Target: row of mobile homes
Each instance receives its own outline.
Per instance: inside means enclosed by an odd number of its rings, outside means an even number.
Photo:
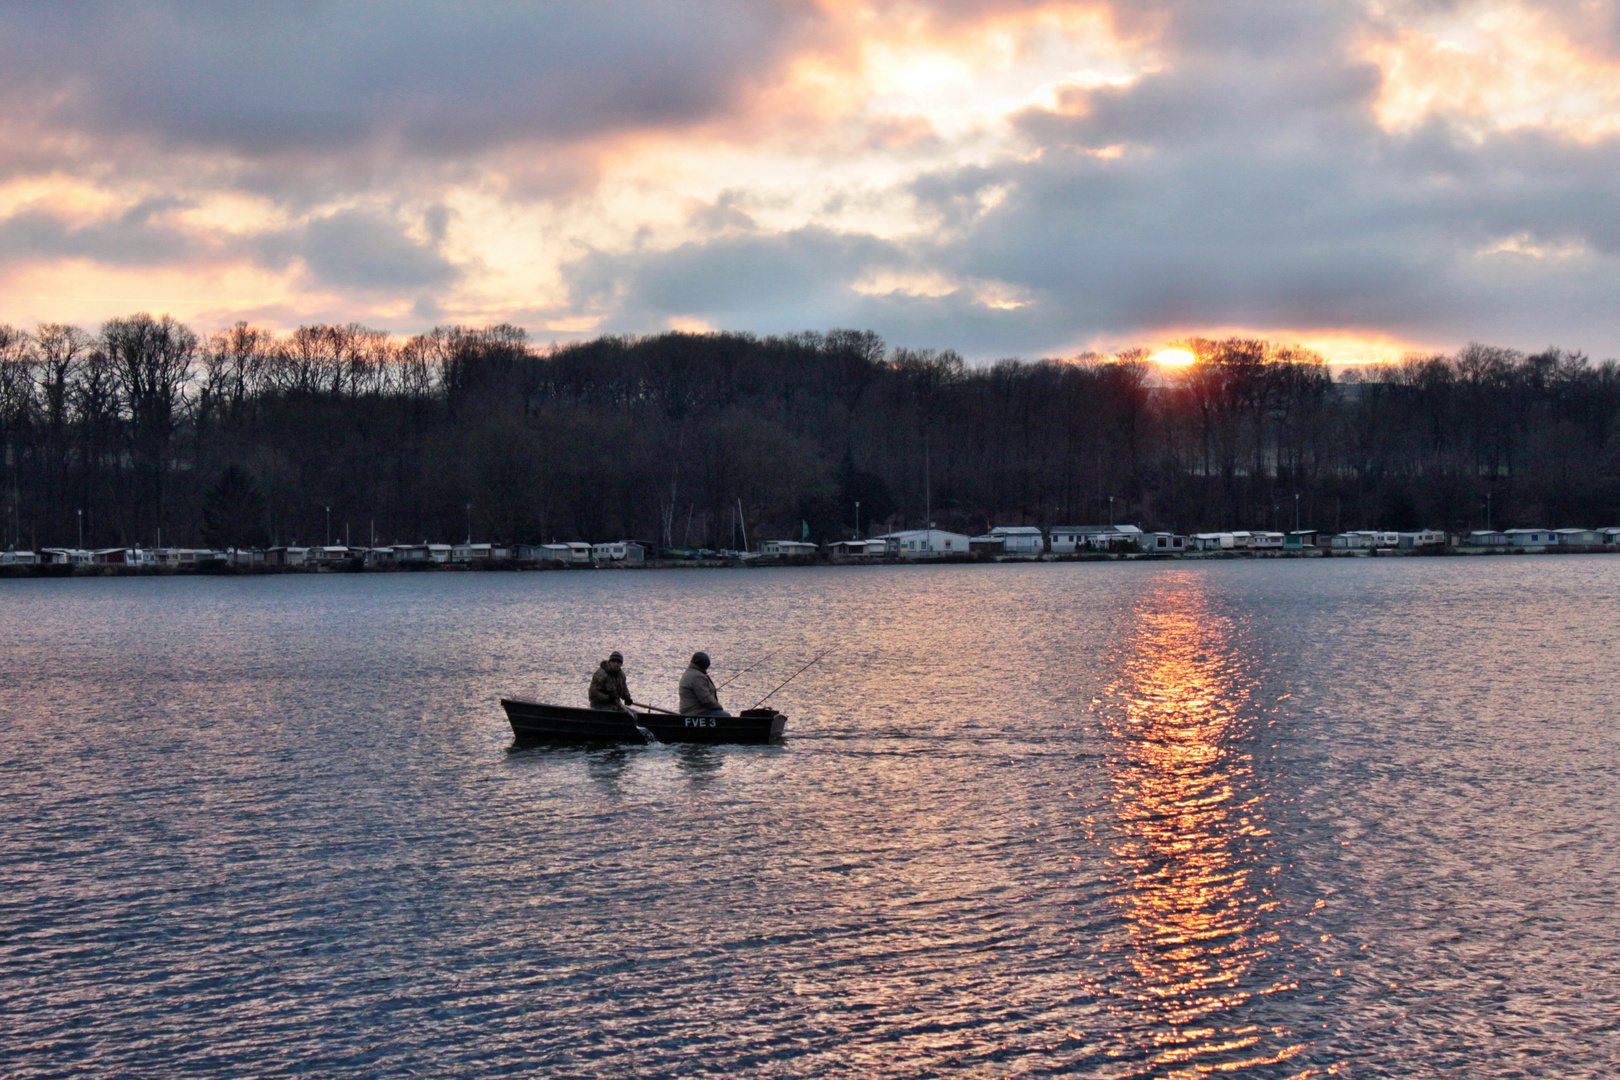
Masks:
[[[140,564],[177,568],[190,568],[202,563],[225,560],[226,554],[207,549],[173,548],[157,548],[141,553]]]
[[[1503,530],[1475,530],[1462,542],[1471,547],[1537,549],[1553,547],[1590,547],[1616,542],[1615,537],[1620,534],[1620,530],[1600,530],[1569,528],[1554,530],[1539,528],[1515,528]]]
[[[40,560],[39,555],[31,550],[11,550],[0,553],[0,565],[37,565]]]

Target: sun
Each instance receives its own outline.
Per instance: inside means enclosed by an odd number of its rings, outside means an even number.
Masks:
[[[1167,348],[1152,355],[1150,359],[1163,366],[1170,367],[1183,367],[1193,364],[1196,360],[1195,355],[1188,350],[1180,348]]]

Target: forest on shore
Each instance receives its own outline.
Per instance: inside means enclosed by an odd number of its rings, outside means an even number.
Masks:
[[[1316,353],[1247,338],[1185,343],[1198,359],[1185,369],[1161,369],[1142,353],[969,365],[954,353],[889,347],[872,332],[847,330],[779,336],[672,333],[536,347],[514,326],[445,327],[404,340],[357,325],[308,325],[284,336],[243,323],[203,337],[171,317],[112,318],[95,332],[54,323],[26,332],[0,324],[3,547],[77,546],[97,547],[419,542],[641,539],[671,547],[733,547],[767,538],[833,539],[928,524],[975,534],[992,525],[1132,523],[1173,532],[1294,527],[1325,529],[1603,526],[1620,522],[1620,367],[1554,348],[1534,355],[1483,345],[1353,372],[1336,382]]]

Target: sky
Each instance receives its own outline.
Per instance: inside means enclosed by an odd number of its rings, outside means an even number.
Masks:
[[[0,323],[99,322],[138,310],[171,314],[206,332],[242,319],[275,328],[352,321],[406,335],[443,323],[523,325],[539,342],[679,329],[779,333],[846,327],[876,330],[894,345],[957,350],[970,358],[1061,356],[1240,333],[1303,343],[1344,364],[1479,342],[1620,356],[1620,0],[1121,0],[1117,2],[672,0],[667,3],[192,3],[133,0],[48,4],[0,1]]]

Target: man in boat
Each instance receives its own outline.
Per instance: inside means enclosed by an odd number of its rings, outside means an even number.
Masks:
[[[711,661],[706,653],[700,651],[693,655],[690,665],[679,680],[679,710],[682,715],[695,716],[731,716],[721,706],[715,686],[707,673]]]
[[[635,704],[627,687],[627,681],[623,671],[623,656],[615,650],[606,660],[602,661],[592,677],[588,693],[591,709],[615,709],[628,711],[626,707]]]

